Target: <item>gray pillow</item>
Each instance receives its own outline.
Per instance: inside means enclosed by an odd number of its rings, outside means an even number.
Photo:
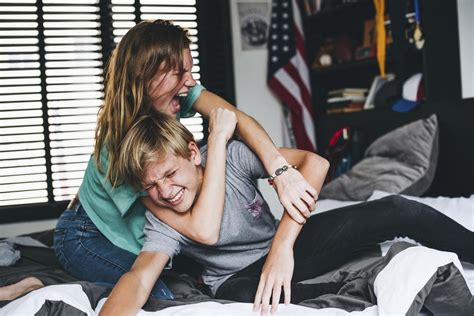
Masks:
[[[350,170],[324,186],[319,197],[332,199],[361,201],[368,199],[375,189],[392,193],[420,196],[429,188],[433,180],[436,167],[438,154],[438,123],[435,113],[429,118],[413,122],[398,128],[382,136],[374,141],[365,152],[363,159]]]

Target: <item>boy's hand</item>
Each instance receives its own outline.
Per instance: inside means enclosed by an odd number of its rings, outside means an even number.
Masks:
[[[216,108],[211,111],[209,117],[209,136],[216,136],[221,135],[225,138],[226,142],[232,137],[236,127],[237,122],[237,118],[235,113],[229,110],[222,108]]]
[[[311,213],[315,208],[315,203],[317,199],[317,192],[305,179],[298,170],[291,168],[274,179],[274,185],[281,203],[284,208],[293,220],[300,224],[304,224],[306,220],[311,214]]]
[[[271,303],[271,313],[275,313],[279,304],[282,290],[283,287],[284,301],[285,305],[290,304],[291,298],[291,284],[294,268],[293,248],[289,246],[280,246],[274,247],[273,244],[263,267],[253,306],[254,311],[259,311],[261,307],[261,315],[268,315]]]

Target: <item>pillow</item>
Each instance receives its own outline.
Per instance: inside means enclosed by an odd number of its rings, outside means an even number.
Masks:
[[[413,122],[392,131],[375,140],[364,153],[364,158],[350,170],[324,186],[319,197],[340,200],[350,200],[359,201],[368,199],[374,190],[418,196],[426,192],[433,180],[437,162],[438,152],[438,125],[436,115],[432,114],[429,118]]]

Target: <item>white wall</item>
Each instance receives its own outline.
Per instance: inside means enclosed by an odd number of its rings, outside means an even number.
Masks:
[[[462,98],[474,98],[474,37],[472,33],[474,29],[474,1],[470,0],[458,0],[458,15],[459,31],[460,53],[462,88]]]
[[[234,75],[236,103],[239,109],[255,118],[264,128],[269,134],[276,146],[288,146],[287,135],[282,127],[283,117],[281,106],[279,102],[266,85],[267,57],[267,49],[251,50],[242,50],[242,46],[240,34],[240,26],[238,10],[238,3],[249,2],[253,3],[258,2],[264,2],[268,3],[268,16],[270,15],[271,1],[263,1],[253,0],[249,1],[241,0],[229,0],[231,11],[232,37],[234,65]],[[259,184],[261,191],[273,212],[279,218],[283,210],[272,187],[262,180]]]

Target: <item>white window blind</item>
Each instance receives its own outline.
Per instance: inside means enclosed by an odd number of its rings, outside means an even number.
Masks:
[[[0,135],[0,206],[14,204],[48,202],[47,178],[46,173],[47,167],[44,131],[44,120],[42,108],[42,94],[40,55],[38,23],[38,15],[34,0],[17,1],[10,3],[0,0]]]
[[[90,155],[93,151],[95,126],[98,110],[103,100],[103,67],[101,50],[100,23],[98,0],[71,0],[67,1],[51,0],[43,0],[43,20],[45,51],[46,96],[50,146],[53,195],[55,201],[69,199],[75,195],[80,184]]]
[[[51,203],[70,199],[78,190],[88,161],[93,149],[97,112],[103,100],[103,71],[104,66],[103,45],[114,45],[104,43],[103,28],[98,0],[42,0],[42,6],[37,5],[37,0],[0,0],[0,208],[31,203]],[[193,74],[199,80],[199,67],[195,0],[144,1],[136,0],[111,0],[108,6],[112,24],[108,27],[113,30],[112,42],[117,43],[124,34],[140,20],[171,19],[177,24],[189,29],[193,41],[191,49],[194,61]],[[203,139],[202,117],[198,116],[181,120],[193,133],[197,140]]]

